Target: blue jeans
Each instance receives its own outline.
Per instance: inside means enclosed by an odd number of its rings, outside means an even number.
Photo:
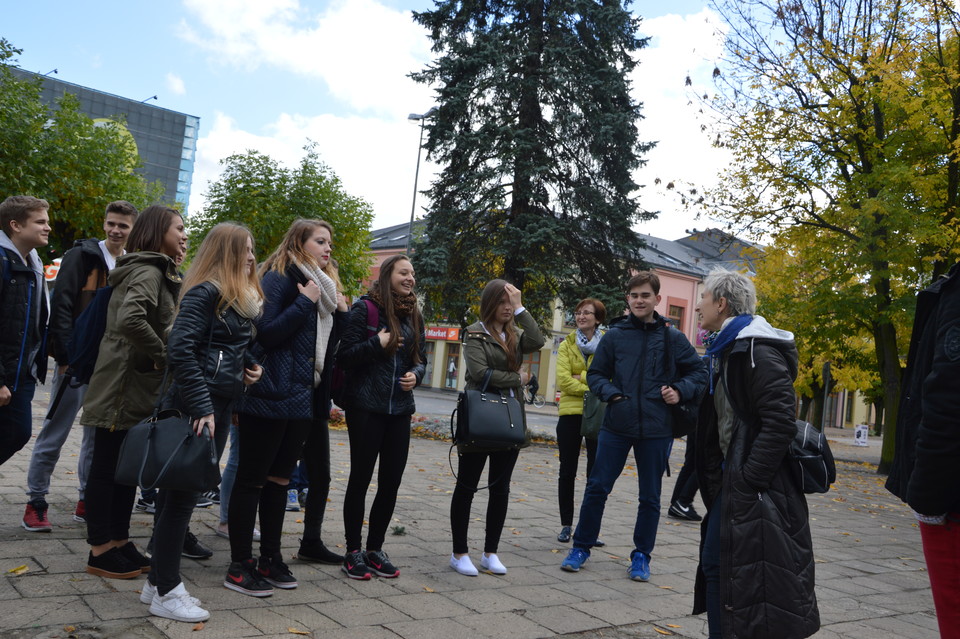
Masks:
[[[30,439],[32,431],[32,402],[36,387],[36,381],[31,378],[23,378],[19,383],[16,390],[12,390],[10,402],[4,406],[0,407],[0,464],[4,463],[25,446]]]
[[[638,478],[638,504],[637,517],[633,536],[635,549],[650,558],[655,543],[660,514],[661,484],[663,474],[666,469],[672,441],[671,437],[643,439],[629,437],[603,429],[599,435],[595,462],[589,477],[581,506],[579,520],[573,539],[574,547],[589,551],[597,539],[600,529],[606,501],[623,469],[629,452],[633,449]]]
[[[722,608],[720,588],[720,527],[722,508],[722,489],[712,503],[711,507],[706,516],[706,529],[701,556],[701,567],[704,574],[706,589],[706,603],[708,619],[709,639],[722,639]]]

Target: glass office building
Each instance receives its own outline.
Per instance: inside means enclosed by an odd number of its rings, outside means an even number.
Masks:
[[[187,212],[195,161],[199,124],[199,117],[174,111],[143,102],[132,100],[56,79],[13,68],[13,73],[22,78],[40,78],[42,82],[41,100],[52,107],[66,92],[76,95],[80,103],[80,109],[93,120],[104,119],[123,121],[134,140],[143,165],[139,171],[148,182],[160,182],[164,187],[164,200],[181,202],[183,212]]]

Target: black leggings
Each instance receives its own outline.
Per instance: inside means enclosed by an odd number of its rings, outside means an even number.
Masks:
[[[695,469],[695,438],[693,434],[686,436],[686,447],[683,466],[678,474],[673,492],[671,498],[671,503],[677,501],[684,505],[689,505],[693,502],[699,487],[698,479]]]
[[[130,522],[137,487],[116,484],[114,478],[120,449],[127,434],[127,430],[111,430],[104,428],[95,428],[94,449],[85,494],[86,518],[88,535],[87,542],[92,546],[102,545],[108,542],[128,539]]]
[[[236,482],[229,502],[229,519],[231,560],[239,562],[252,557],[253,532],[259,505],[261,535],[260,554],[265,557],[273,557],[280,553],[287,487],[267,480],[268,476],[289,479],[301,455],[305,440],[313,424],[313,419],[275,420],[241,413],[237,416],[240,446]]]
[[[305,503],[303,543],[321,541],[321,530],[331,481],[330,466],[330,453],[328,420],[324,415],[324,419],[314,419],[303,449],[302,465],[305,469],[309,487]]]
[[[581,435],[582,415],[562,415],[559,419],[556,429],[559,458],[558,497],[561,526],[573,526],[575,483],[578,467],[582,440],[586,440],[587,458],[586,474],[588,478],[592,470],[596,455],[597,445],[596,439],[585,439]]]
[[[370,512],[366,547],[368,551],[381,550],[387,529],[395,508],[397,495],[407,460],[410,436],[410,415],[389,415],[369,412],[358,408],[350,408],[346,413],[350,446],[351,469],[344,501],[343,513],[347,553],[361,549],[362,527],[365,510],[365,497],[372,478],[374,468],[379,457],[377,492]]]
[[[153,541],[152,569],[148,576],[151,583],[156,586],[160,596],[165,595],[181,582],[180,570],[182,550],[186,533],[199,496],[198,492],[162,489],[158,492]],[[214,409],[214,435],[218,461],[225,447],[232,419],[233,401],[217,397],[211,397]]]
[[[477,490],[482,472],[488,457],[490,461],[489,480],[489,499],[487,507],[484,552],[489,553],[497,552],[506,517],[509,498],[509,490],[512,473],[518,458],[519,449],[484,453],[466,453],[458,454],[459,463],[457,484],[452,497],[450,512],[454,554],[468,553],[468,531],[472,502]]]

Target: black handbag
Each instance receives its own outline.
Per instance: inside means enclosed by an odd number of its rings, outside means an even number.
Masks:
[[[789,454],[794,463],[793,468],[795,477],[801,489],[805,494],[826,493],[836,480],[836,469],[834,459],[825,435],[811,424],[803,420],[796,419],[797,432],[790,445]]]
[[[177,410],[160,410],[162,392],[152,415],[131,428],[122,442],[114,477],[115,483],[137,486],[145,490],[157,488],[175,490],[202,492],[215,488],[221,482],[216,445],[209,429],[205,427],[200,437],[195,433],[190,419]],[[166,386],[168,370],[164,374],[161,390]]]
[[[527,444],[523,412],[518,400],[498,389],[488,388],[492,370],[487,370],[479,390],[466,390],[459,394],[457,405],[451,416],[451,426],[454,442],[460,452],[488,452],[502,450],[519,449]]]

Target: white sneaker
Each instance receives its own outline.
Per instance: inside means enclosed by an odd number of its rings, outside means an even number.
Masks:
[[[470,559],[468,555],[464,555],[458,559],[452,553],[450,560],[450,566],[459,573],[466,576],[478,576],[478,570]]]
[[[149,579],[146,579],[141,589],[140,598],[141,603],[149,605],[152,601],[157,592],[157,588],[149,582]],[[200,605],[200,600],[197,598],[192,596],[188,596],[189,600],[196,605]]]
[[[149,611],[153,615],[183,622],[198,622],[208,620],[210,616],[209,612],[199,607],[199,600],[189,595],[182,582],[172,590],[162,597],[155,592]]]
[[[508,572],[506,568],[501,562],[496,554],[491,553],[490,555],[483,554],[481,560],[481,568],[484,570],[496,575],[504,575]]]
[[[157,591],[156,587],[149,582],[147,578],[141,588],[140,599],[141,603],[150,605]]]

